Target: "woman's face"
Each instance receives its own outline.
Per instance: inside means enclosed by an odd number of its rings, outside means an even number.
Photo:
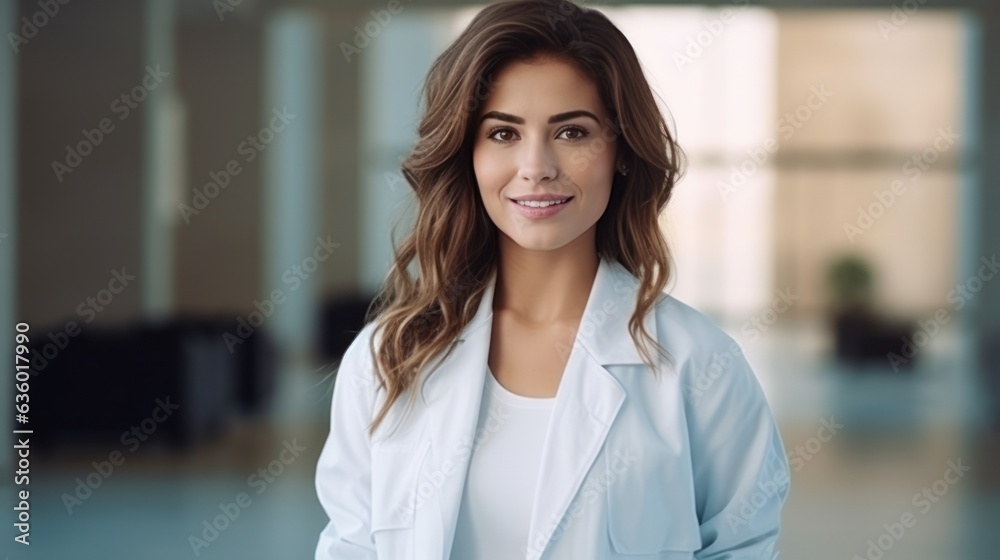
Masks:
[[[594,83],[573,66],[559,61],[547,60],[533,63],[512,62],[495,74],[491,83],[493,88],[478,117],[473,152],[474,172],[487,213],[500,231],[502,243],[512,241],[524,249],[546,251],[558,249],[586,234],[593,243],[596,223],[607,207],[615,168],[616,150],[615,135]],[[547,198],[565,202],[545,207],[548,203],[531,202],[535,207],[522,205],[514,200]]]

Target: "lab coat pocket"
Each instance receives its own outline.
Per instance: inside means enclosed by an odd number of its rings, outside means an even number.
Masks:
[[[678,560],[692,558],[694,552],[701,548],[700,528],[695,507],[693,477],[686,457],[649,447],[637,453],[620,450],[606,453],[608,517],[608,529],[611,545],[615,553],[625,555],[643,555],[662,560]]]
[[[430,445],[430,440],[408,442],[376,443],[371,447],[372,459],[371,467],[372,487],[371,529],[373,536],[382,531],[409,529],[413,527],[417,505],[415,501],[419,472]]]

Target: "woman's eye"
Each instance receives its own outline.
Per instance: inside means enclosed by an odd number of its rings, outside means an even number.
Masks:
[[[488,138],[504,143],[509,142],[513,140],[514,131],[510,129],[504,128],[498,128],[490,131]],[[508,136],[501,136],[506,135]]]
[[[569,127],[560,132],[560,137],[567,133],[571,133],[571,135],[565,139],[572,140],[578,140],[583,138],[587,136],[588,134],[586,130],[582,128],[578,127]]]

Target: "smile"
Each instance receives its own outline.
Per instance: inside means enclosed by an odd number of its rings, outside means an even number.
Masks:
[[[556,201],[514,201],[518,204],[522,206],[534,207],[538,207],[542,208],[559,204],[563,204],[573,197],[568,198]]]
[[[547,201],[517,201],[510,198],[510,201],[521,215],[530,219],[542,219],[551,217],[557,215],[564,209],[568,207],[568,203],[573,200],[572,196],[561,200]]]

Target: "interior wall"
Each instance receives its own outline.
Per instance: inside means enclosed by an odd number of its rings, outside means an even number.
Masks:
[[[897,31],[883,34],[877,22],[892,15],[888,10],[830,11],[819,19],[813,11],[778,10],[779,34],[777,114],[795,125],[781,142],[777,180],[777,230],[776,276],[778,285],[796,285],[801,292],[799,311],[824,309],[829,299],[823,276],[832,256],[852,252],[866,257],[876,268],[876,301],[883,312],[891,315],[933,310],[945,305],[955,280],[958,162],[963,143],[962,98],[963,27],[960,12],[919,12]],[[815,87],[829,92],[825,101],[809,100]]]
[[[139,283],[130,283],[97,311],[79,313],[78,307],[106,287],[124,269],[124,276],[137,276],[141,265],[140,207],[144,124],[142,104],[133,98],[134,110],[120,99],[142,85],[148,66],[157,62],[143,60],[143,4],[126,0],[112,0],[98,3],[81,3],[63,7],[25,44],[19,45],[17,92],[19,125],[17,130],[19,189],[17,212],[19,216],[17,275],[17,315],[37,327],[63,325],[69,320],[100,323],[124,321],[140,314],[141,297]],[[33,14],[38,8],[37,2],[20,2],[21,14]],[[172,74],[162,79],[173,79],[172,69],[161,69]]]
[[[224,21],[183,21],[178,24],[177,57],[181,70],[180,93],[185,105],[185,140],[186,178],[178,202],[194,208],[194,212],[177,210],[175,262],[176,266],[175,299],[178,312],[241,311],[251,307],[254,300],[261,298],[261,155],[268,145],[259,150],[247,137],[259,135],[262,126],[261,109],[262,82],[261,67],[262,38],[260,24],[251,21],[229,17]]]

